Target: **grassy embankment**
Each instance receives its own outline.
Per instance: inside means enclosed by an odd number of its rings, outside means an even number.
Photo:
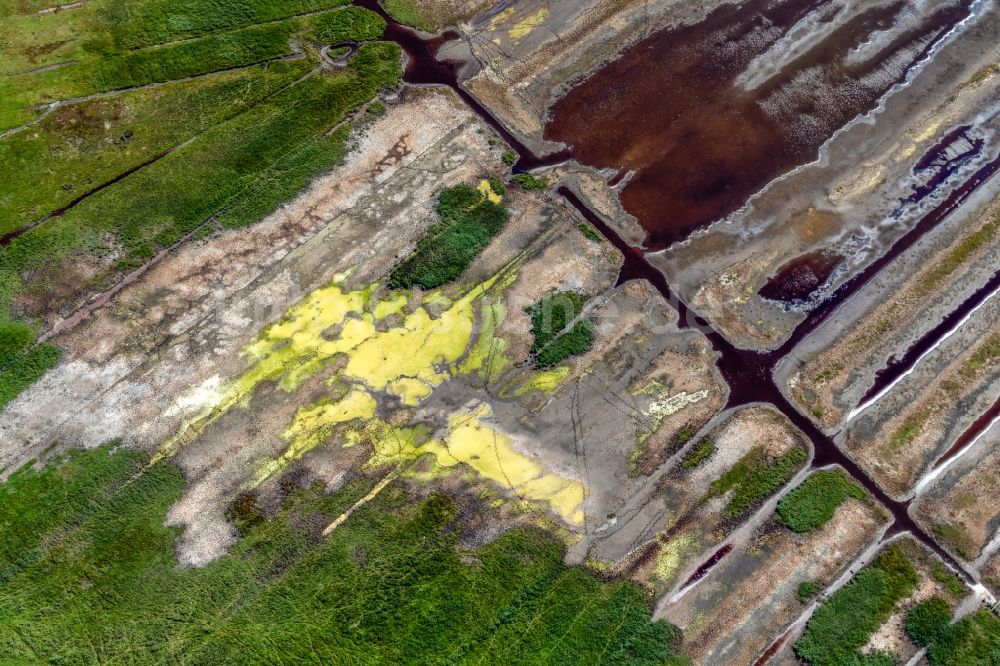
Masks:
[[[22,230],[0,253],[0,408],[54,363],[59,354],[53,347],[25,345],[24,327],[37,331],[37,319],[76,304],[82,295],[109,286],[123,270],[135,267],[189,234],[251,224],[305,187],[311,179],[343,159],[351,127],[342,122],[383,88],[396,86],[401,75],[399,47],[376,41],[385,25],[377,15],[339,0],[225,0],[213,3],[142,0],[123,4],[106,0],[51,14],[33,14],[47,5],[28,2],[5,8],[0,52],[7,60],[0,84],[0,131],[12,130],[0,140],[0,168],[7,176],[0,192],[0,235]],[[317,67],[319,45],[344,41],[366,41],[345,69],[326,71]],[[302,57],[283,61],[295,43]],[[50,112],[43,105],[71,100]],[[74,103],[71,98],[100,94]]]
[[[837,508],[849,498],[864,500],[866,496],[863,490],[839,471],[829,470],[822,470],[811,475],[799,486],[791,491],[780,500],[777,509],[777,520],[796,533],[803,533],[822,528],[832,519]]]
[[[933,666],[971,666],[995,664],[1000,656],[1000,619],[987,610],[980,610],[951,624],[952,612],[948,603],[940,597],[932,597],[915,605],[908,613],[906,619],[906,630],[917,644],[927,646],[927,661]]]
[[[563,545],[540,531],[519,528],[476,550],[457,546],[461,527],[454,499],[437,494],[415,505],[402,486],[391,486],[325,538],[322,529],[371,488],[372,481],[359,477],[334,494],[285,484],[280,508],[269,516],[247,495],[230,512],[241,527],[241,537],[230,554],[202,568],[177,568],[173,555],[179,529],[163,526],[166,509],[179,498],[185,484],[179,470],[165,461],[152,466],[126,488],[125,481],[148,462],[144,454],[104,448],[70,454],[67,460],[38,470],[23,468],[0,487],[0,646],[10,663],[121,663],[138,659],[144,663],[489,663],[534,664],[565,663],[650,665],[686,663],[675,651],[677,632],[664,622],[652,622],[647,602],[632,584],[600,582],[581,569],[563,566]]]

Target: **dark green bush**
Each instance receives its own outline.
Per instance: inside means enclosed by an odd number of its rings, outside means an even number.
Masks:
[[[35,335],[30,326],[16,322],[0,323],[0,411],[23,390],[35,382],[46,372],[57,364],[61,356],[61,349],[55,345],[47,344],[35,345]]]
[[[804,603],[817,595],[822,588],[821,584],[814,581],[804,581],[797,587],[797,596],[800,602]]]
[[[596,243],[600,243],[603,242],[603,237],[589,225],[584,223],[578,225],[579,231],[590,240]]]
[[[789,492],[778,504],[777,512],[779,522],[796,532],[802,533],[821,528],[830,520],[841,503],[849,497],[861,499],[865,496],[863,490],[838,471],[824,470],[812,474],[798,487]]]
[[[939,639],[947,628],[951,621],[952,613],[951,608],[945,600],[939,597],[932,597],[917,604],[909,610],[906,619],[906,630],[916,643],[923,646],[927,646]]]
[[[432,289],[448,283],[459,277],[504,225],[508,218],[508,210],[501,204],[495,204],[482,196],[480,192],[466,184],[443,190],[439,197],[437,210],[442,222],[433,228],[419,241],[415,250],[391,272],[388,285],[393,288],[411,288],[418,286],[424,289]]]
[[[531,353],[536,354],[536,367],[551,367],[568,358],[585,353],[591,347],[595,334],[594,326],[589,320],[578,321],[569,331],[565,330],[571,321],[579,315],[586,300],[584,296],[575,292],[564,291],[551,294],[527,310],[531,318],[533,341]]]
[[[682,468],[687,469],[695,468],[711,457],[715,450],[714,441],[710,438],[705,438],[692,448],[685,456],[681,463]]]
[[[859,652],[879,626],[890,616],[898,602],[909,595],[919,582],[918,575],[910,564],[902,547],[896,543],[884,551],[872,563],[857,574],[854,579],[835,593],[819,607],[809,621],[803,635],[795,645],[795,653],[806,662],[815,666],[842,666],[861,663]]]
[[[536,357],[536,366],[540,368],[552,367],[566,359],[586,353],[591,347],[596,333],[592,323],[585,320],[576,323],[569,331],[559,336],[545,347]]]

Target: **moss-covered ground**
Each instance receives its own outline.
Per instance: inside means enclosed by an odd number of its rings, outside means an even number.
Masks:
[[[541,531],[522,527],[474,550],[458,545],[462,529],[455,499],[437,494],[415,504],[402,485],[392,484],[326,537],[321,528],[370,490],[374,481],[358,476],[334,494],[283,483],[280,507],[266,512],[251,493],[242,494],[229,512],[241,526],[241,537],[230,554],[202,568],[180,568],[174,560],[174,543],[180,528],[164,527],[165,512],[185,488],[179,470],[166,461],[150,465],[144,454],[105,447],[73,454],[40,470],[24,468],[0,485],[0,645],[4,663],[159,663],[474,664],[684,664],[674,650],[677,636],[671,626],[650,620],[650,608],[640,592],[630,584],[600,582],[582,569],[563,566],[563,545]]]

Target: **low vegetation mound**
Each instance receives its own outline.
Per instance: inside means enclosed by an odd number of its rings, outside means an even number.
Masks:
[[[548,180],[543,177],[537,177],[529,173],[521,173],[513,176],[511,180],[523,189],[527,191],[540,190],[545,189],[548,185]]]
[[[838,470],[823,470],[812,474],[798,487],[789,492],[779,503],[777,509],[778,521],[795,532],[802,533],[821,528],[832,518],[837,508],[848,498],[865,499],[864,491]]]
[[[601,582],[584,570],[563,565],[564,545],[543,531],[525,528],[509,531],[484,547],[458,550],[457,502],[441,493],[415,503],[402,485],[394,485],[324,538],[322,529],[371,490],[374,481],[361,479],[333,493],[284,483],[281,505],[266,512],[251,493],[239,496],[228,514],[240,517],[241,537],[229,554],[201,568],[178,567],[173,553],[181,528],[164,526],[166,510],[181,497],[185,482],[179,469],[165,461],[150,465],[146,454],[102,447],[69,455],[65,460],[38,470],[26,466],[0,485],[0,640],[8,663],[177,663],[354,663],[407,664],[440,663],[659,665],[688,663],[677,653],[678,631],[662,621],[652,621],[650,607],[637,587],[625,582]]]
[[[801,638],[795,645],[795,652],[803,661],[814,666],[843,666],[861,664],[893,664],[892,659],[884,655],[862,655],[859,651],[883,622],[892,614],[898,602],[911,594],[919,582],[918,574],[908,560],[905,549],[896,543],[884,551],[869,565],[863,569],[846,585],[833,594],[811,617]]]
[[[531,317],[533,341],[531,352],[535,357],[535,365],[540,368],[551,367],[571,357],[583,354],[591,348],[595,334],[593,323],[586,318],[572,323],[580,315],[587,298],[579,293],[568,291],[562,291],[551,294],[526,310]]]
[[[729,501],[723,511],[725,519],[736,519],[758,506],[791,480],[797,470],[803,465],[807,458],[806,452],[798,447],[794,447],[779,457],[773,459],[768,456],[762,447],[757,447],[748,453],[711,485],[706,499],[731,493]]]
[[[692,469],[697,467],[710,458],[716,449],[712,439],[706,437],[700,441],[686,454],[681,462],[681,467],[685,469]]]
[[[432,289],[451,282],[460,276],[474,259],[503,227],[509,215],[505,206],[491,201],[478,190],[468,185],[460,185],[445,190],[440,194],[437,209],[441,222],[430,229],[418,243],[416,249],[392,271],[389,281],[389,287],[406,289],[419,286],[424,289]]]

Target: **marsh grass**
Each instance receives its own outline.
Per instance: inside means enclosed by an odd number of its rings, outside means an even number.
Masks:
[[[72,454],[40,470],[25,467],[0,486],[0,642],[9,663],[57,662],[61,663],[126,662],[140,655],[142,663],[339,663],[384,664],[420,663],[593,664],[647,665],[687,663],[675,652],[680,634],[664,622],[651,622],[648,604],[637,588],[624,582],[601,582],[582,569],[563,565],[564,547],[546,533],[528,527],[511,531],[476,549],[458,547],[458,507],[452,498],[438,493],[415,503],[401,485],[393,485],[326,538],[319,536],[323,526],[369,490],[373,482],[360,477],[333,494],[285,483],[281,507],[267,517],[252,495],[238,497],[242,535],[229,554],[199,568],[176,566],[173,549],[182,529],[163,525],[167,509],[180,498],[185,483],[179,470],[164,461],[148,468],[126,489],[122,484],[148,463],[145,454],[105,447]]]

